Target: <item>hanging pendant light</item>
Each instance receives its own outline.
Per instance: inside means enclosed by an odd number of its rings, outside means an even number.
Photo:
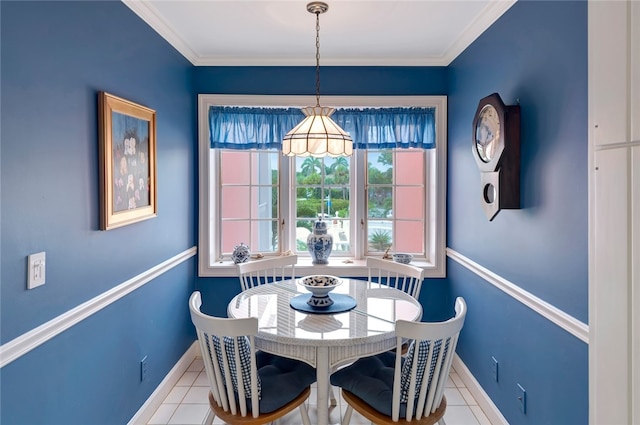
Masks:
[[[320,80],[319,71],[320,67],[319,38],[319,15],[328,11],[328,5],[323,2],[312,2],[307,5],[307,11],[316,15],[316,107],[301,108],[306,118],[284,136],[282,149],[283,155],[292,156],[311,156],[315,157],[332,156],[351,156],[353,151],[353,144],[351,136],[329,117],[335,112],[334,108],[320,106]]]

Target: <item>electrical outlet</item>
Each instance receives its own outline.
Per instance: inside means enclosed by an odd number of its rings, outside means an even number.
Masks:
[[[141,381],[145,381],[147,377],[148,368],[147,367],[147,356],[144,356],[140,362],[140,379]]]
[[[496,358],[492,356],[492,373],[495,381],[498,382],[499,380],[499,366],[498,362]]]
[[[524,388],[519,384],[517,384],[517,397],[519,404],[520,409],[524,415],[525,413],[526,415],[526,392]]]

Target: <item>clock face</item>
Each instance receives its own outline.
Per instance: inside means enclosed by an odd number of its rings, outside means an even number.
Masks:
[[[490,105],[486,105],[480,111],[475,131],[475,135],[476,149],[481,159],[486,163],[490,162],[493,158],[500,142],[500,122],[498,113],[494,106]]]

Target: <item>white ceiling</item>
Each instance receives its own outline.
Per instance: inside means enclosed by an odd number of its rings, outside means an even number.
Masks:
[[[446,66],[507,10],[514,4],[516,0],[328,0],[329,10],[320,16],[320,62],[322,66]],[[121,0],[194,65],[199,66],[315,66],[315,15],[306,10],[307,0]]]

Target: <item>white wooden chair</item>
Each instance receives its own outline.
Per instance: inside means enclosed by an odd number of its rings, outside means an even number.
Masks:
[[[396,324],[397,346],[395,352],[390,351],[374,356],[361,359],[331,375],[331,384],[342,387],[342,395],[348,406],[341,425],[348,425],[354,409],[373,423],[380,425],[394,425],[401,424],[430,425],[437,423],[444,425],[443,417],[447,406],[444,390],[450,371],[459,335],[464,323],[467,309],[464,299],[460,297],[455,302],[456,313],[453,318],[443,322],[414,322],[398,320]],[[403,357],[399,350],[404,338],[410,338],[412,342],[407,356]]]
[[[310,386],[316,379],[315,369],[307,364],[296,360],[288,359],[255,350],[254,337],[258,330],[258,319],[253,317],[240,319],[220,318],[207,315],[200,311],[201,295],[196,291],[190,297],[189,304],[192,321],[196,329],[202,356],[210,386],[209,399],[210,411],[205,421],[206,425],[211,425],[216,415],[227,424],[235,425],[246,424],[257,425],[271,422],[283,416],[298,407],[305,425],[311,425],[305,403],[310,394]]]
[[[403,264],[395,262],[391,260],[371,257],[367,257],[366,262],[368,269],[368,276],[369,282],[376,283],[380,286],[387,285],[403,291],[407,293],[416,299],[418,299],[424,278],[425,270],[422,268],[413,266],[409,264]]]
[[[250,288],[280,280],[295,278],[295,264],[297,264],[298,255],[290,255],[237,264],[237,269],[240,276],[241,287],[243,291]],[[332,406],[337,406],[337,401],[331,389],[329,396]]]
[[[241,285],[243,291],[256,286],[280,280],[295,278],[295,265],[298,259],[298,255],[289,255],[246,262],[237,264],[237,269],[239,274]]]

